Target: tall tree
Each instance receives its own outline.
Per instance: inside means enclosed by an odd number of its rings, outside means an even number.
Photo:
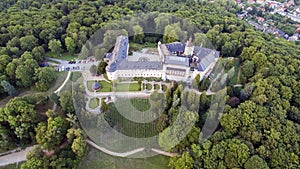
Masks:
[[[12,59],[7,55],[1,55],[0,58],[0,72],[4,72],[6,67],[10,62]]]
[[[35,71],[34,78],[38,81],[35,84],[36,88],[40,91],[47,91],[55,81],[57,76],[56,75],[55,70],[51,67],[43,67],[35,69]]]
[[[25,59],[27,60],[23,63],[25,64],[19,65],[16,69],[16,78],[17,78],[21,80],[21,85],[25,87],[28,87],[32,85],[34,81],[34,69],[38,67],[38,66],[37,62],[33,59]]]
[[[69,142],[72,143],[72,147],[71,145],[72,150],[76,155],[78,159],[83,158],[87,151],[87,148],[86,137],[84,133],[81,129],[76,129],[72,128],[68,130],[67,137]]]
[[[3,80],[2,82],[1,80],[1,84],[5,92],[7,92],[9,96],[16,96],[18,94],[17,90],[13,87],[15,86],[13,86],[7,81]]]
[[[269,169],[269,167],[264,159],[263,159],[257,155],[253,155],[245,164],[245,166],[244,164],[245,169]]]
[[[51,51],[52,52],[58,54],[60,54],[62,45],[60,41],[60,40],[53,39],[52,41],[51,39],[48,45],[48,47]]]
[[[35,106],[31,104],[24,100],[20,98],[14,98],[7,103],[4,108],[4,113],[6,117],[7,121],[10,125],[14,132],[17,137],[25,141],[31,140],[31,136],[35,135],[34,134],[34,128],[37,123],[39,119],[39,115],[35,112],[34,107]]]
[[[74,41],[71,37],[66,37],[65,40],[65,44],[69,53],[72,54],[74,54],[76,46],[76,45]]]
[[[36,46],[37,46],[38,39],[35,36],[31,35],[27,35],[27,36],[20,38],[20,44],[23,51],[30,51]]]
[[[43,47],[42,46],[39,46],[35,47],[32,51],[32,55],[34,60],[35,59],[38,63],[42,63],[44,60],[45,51]]]
[[[66,137],[67,131],[69,127],[69,124],[65,118],[60,117],[50,118],[52,117],[48,118],[48,122],[46,123],[43,122],[39,123],[36,129],[36,138],[37,142],[44,148],[42,149],[51,150],[56,147],[54,146],[59,146]]]
[[[136,43],[142,43],[143,41],[144,35],[143,28],[141,26],[137,25],[136,25],[132,27],[133,29],[133,34],[134,32],[133,38]]]
[[[192,169],[194,164],[194,160],[193,159],[189,154],[190,153],[186,152],[184,153],[179,157],[173,157],[170,159],[169,166],[172,169]]]
[[[98,74],[105,74],[106,73],[106,69],[105,69],[107,65],[107,63],[103,61],[102,61],[98,64],[97,73]]]
[[[70,91],[62,91],[60,94],[60,100],[59,98],[60,104],[61,106],[64,111],[70,113],[75,111],[74,108],[72,95]]]
[[[186,40],[187,38],[187,32],[182,30],[180,26],[180,22],[176,22],[178,23],[171,24],[165,27],[164,36],[163,40],[165,41],[163,42],[170,43],[176,41]]]
[[[97,72],[97,66],[96,65],[92,65],[89,70],[91,71],[89,72],[93,75],[95,75]]]

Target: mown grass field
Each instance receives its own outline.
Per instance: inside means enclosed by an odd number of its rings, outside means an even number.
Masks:
[[[0,169],[21,169],[21,164],[24,162],[22,162],[17,164],[15,163],[16,164],[12,164],[5,166],[1,166]]]
[[[141,86],[137,83],[118,83],[120,84],[115,84],[115,90],[116,92],[120,92],[135,91],[139,91],[141,90]]]
[[[146,84],[146,88],[147,90],[151,90],[152,89],[152,85],[150,84]]]
[[[155,90],[159,90],[160,88],[161,87],[157,84],[154,84],[154,88]]]
[[[138,98],[134,99],[131,99],[128,103],[128,100],[124,99],[118,99],[116,103],[114,104],[109,104],[109,112],[106,113],[105,116],[106,121],[109,121],[111,126],[113,126],[117,130],[122,133],[128,136],[137,138],[141,138],[154,136],[158,134],[158,132],[156,128],[156,121],[154,121],[147,123],[138,123],[131,120],[128,120],[133,116],[139,118],[137,119],[142,119],[146,118],[144,114],[140,113],[142,112],[147,113],[153,113],[150,109],[150,105],[147,100],[146,100]],[[125,117],[124,116],[124,115],[119,112],[121,107],[123,113],[124,112],[128,112],[128,113],[129,119]]]
[[[131,101],[131,103],[137,110],[141,111],[145,111],[149,110],[151,106],[148,99],[134,98],[129,100]]]
[[[92,109],[94,109],[98,107],[99,105],[99,99],[97,98],[92,98],[89,103],[89,107]]]
[[[162,85],[162,90],[165,91],[167,90],[167,86],[166,85]]]
[[[55,58],[69,61],[73,60],[77,58],[77,56],[73,55],[72,55],[69,53],[56,54],[56,53],[49,52],[45,54],[47,57]]]
[[[104,81],[100,80],[102,81],[97,81],[100,83],[101,87],[98,91],[97,89],[97,92],[111,92],[112,90],[112,84],[105,81]],[[92,85],[93,85],[95,81],[88,81],[87,84],[88,90],[92,92],[95,91],[92,89]]]
[[[168,167],[169,158],[165,156],[159,155],[151,157],[145,158],[128,158],[114,157],[97,150],[91,147],[89,153],[86,158],[83,159],[79,165],[78,169],[167,169]]]

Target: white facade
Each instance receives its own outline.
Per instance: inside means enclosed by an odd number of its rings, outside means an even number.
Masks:
[[[118,70],[115,72],[107,72],[108,78],[111,80],[117,80],[119,78],[125,78],[142,77],[155,77],[159,78],[163,77],[163,73],[164,74],[162,70],[158,70],[144,69],[134,69],[130,70]]]
[[[162,44],[159,41],[157,50],[158,50],[160,61],[145,62],[137,61],[128,61],[128,46],[126,50],[126,44],[118,50],[119,44],[125,43],[126,38],[118,36],[114,51],[115,53],[112,54],[113,58],[108,60],[107,75],[110,80],[116,80],[119,78],[147,77],[151,77],[162,78],[163,80],[186,81],[192,81],[200,73],[200,80],[209,75],[215,65],[217,61],[220,53],[210,49],[199,47],[192,46],[191,39],[185,45],[179,42],[175,42],[170,44]],[[118,57],[118,53],[121,56],[120,51],[127,51],[126,59],[114,59]],[[195,67],[190,67],[192,63]],[[144,57],[142,53],[140,57]],[[110,65],[113,67],[110,70]]]

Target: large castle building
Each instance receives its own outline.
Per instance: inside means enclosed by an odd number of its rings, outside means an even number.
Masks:
[[[106,54],[105,60],[107,61],[108,65],[106,69],[109,80],[115,80],[119,78],[128,77],[153,77],[162,78],[163,80],[188,81],[192,81],[199,73],[201,80],[209,75],[216,63],[219,57],[219,52],[211,49],[200,47],[202,46],[193,46],[191,37],[186,43],[176,42],[167,44],[163,44],[160,42],[158,42],[158,60],[146,60],[148,59],[140,60],[132,60],[128,59],[129,41],[128,36],[118,36],[112,53]]]

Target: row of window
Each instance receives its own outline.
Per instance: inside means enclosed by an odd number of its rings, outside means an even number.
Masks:
[[[160,74],[119,74],[119,77],[135,77],[148,76],[152,76],[159,77],[162,75]]]
[[[180,71],[171,70],[167,70],[166,73],[168,75],[182,76],[186,76],[185,75],[186,72]]]

